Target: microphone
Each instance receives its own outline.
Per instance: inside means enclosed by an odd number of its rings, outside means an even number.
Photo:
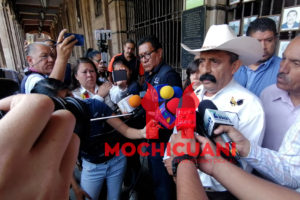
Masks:
[[[154,87],[157,92],[158,96],[158,101],[159,103],[170,99],[174,97],[180,98],[181,97],[183,92],[181,88],[177,86],[170,86],[166,84],[164,84],[155,86]]]
[[[130,95],[126,97],[117,103],[118,106],[121,111],[121,112],[125,113],[129,113],[134,111],[141,103],[141,99],[139,95]]]
[[[168,111],[174,115],[176,115],[176,110],[178,107],[180,100],[179,98],[175,97],[173,98],[169,101],[167,102],[166,107]]]
[[[205,133],[207,137],[211,139],[213,142],[212,138],[214,137],[214,130],[220,125],[226,125],[233,126],[233,124],[225,112],[221,111],[219,111],[215,104],[212,101],[208,100],[202,100],[198,107],[198,112],[196,112],[196,115],[197,121],[199,120],[204,123],[197,123],[196,128],[196,132],[201,133]],[[220,135],[222,139],[224,142],[229,144],[230,152],[232,152],[232,144],[233,142],[226,132],[225,134],[225,132]],[[236,152],[235,159],[239,160],[240,158],[238,152]]]
[[[106,120],[106,119],[122,117],[127,116],[134,115],[135,118],[139,113],[139,109],[136,108],[139,107],[141,103],[141,98],[137,95],[130,95],[120,101],[118,104],[119,109],[123,112],[127,112],[125,114],[115,115],[103,117],[90,119],[90,121]]]
[[[155,120],[159,122],[162,126],[168,129],[172,129],[174,127],[176,118],[175,113],[176,115],[176,110],[178,106],[180,99],[175,97],[176,98],[172,98],[170,101],[164,102],[160,105],[158,110],[156,111],[155,116]]]

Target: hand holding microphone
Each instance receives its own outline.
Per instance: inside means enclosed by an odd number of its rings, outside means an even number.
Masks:
[[[214,134],[214,130],[218,128],[219,125],[224,125],[233,126],[232,122],[231,121],[228,117],[225,112],[219,111],[213,102],[209,100],[204,100],[199,104],[198,111],[196,114],[197,118],[198,119],[196,120],[201,122],[197,124],[196,130],[199,134],[203,133],[210,139],[214,142],[213,140]],[[240,160],[239,153],[237,152],[232,152],[233,148],[232,145],[233,143],[231,139],[226,132],[223,132],[220,136],[224,142],[229,144],[230,152],[236,154],[232,156],[234,156],[236,160]]]
[[[136,108],[140,106],[141,102],[141,98],[137,95],[130,95],[120,101],[118,104],[118,106],[123,114],[117,115],[115,115],[104,117],[90,119],[90,121],[106,120],[107,119],[123,117],[133,115],[137,116],[139,111],[139,110]]]
[[[250,151],[250,143],[248,139],[241,133],[233,127],[231,126],[225,126],[221,125],[216,129],[214,130],[214,134],[219,135],[225,133],[223,132],[228,133],[229,137],[236,143],[236,148],[239,153],[241,157],[247,157]]]
[[[136,95],[130,95],[126,97],[125,98],[118,102],[118,104],[117,104],[122,113],[128,113],[132,112],[141,104],[141,100],[140,96]]]

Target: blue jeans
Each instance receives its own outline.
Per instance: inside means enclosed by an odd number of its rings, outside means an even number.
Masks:
[[[126,165],[127,161],[125,156],[120,152],[120,156],[116,156],[106,162],[98,164],[91,163],[83,159],[82,160],[82,169],[81,180],[80,184],[83,190],[87,192],[91,196],[93,200],[98,200],[99,195],[104,181],[106,178],[108,192],[107,193],[107,200],[116,200],[120,199],[122,183],[126,169]]]

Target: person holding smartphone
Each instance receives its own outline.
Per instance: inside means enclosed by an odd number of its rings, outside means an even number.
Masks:
[[[127,96],[131,94],[136,95],[138,95],[140,91],[140,86],[137,81],[133,80],[132,76],[132,72],[127,66],[125,63],[124,59],[120,58],[122,57],[116,57],[113,63],[113,70],[112,74],[113,80],[115,84],[110,90],[110,97],[113,103],[117,104],[118,102]]]

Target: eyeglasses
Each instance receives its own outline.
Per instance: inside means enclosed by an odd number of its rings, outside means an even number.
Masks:
[[[41,60],[45,60],[49,58],[50,57],[53,59],[57,58],[56,57],[56,55],[52,52],[48,54],[46,54],[39,56]]]
[[[146,60],[150,59],[152,53],[156,51],[156,49],[152,50],[151,52],[147,53],[146,53],[143,55],[139,55],[139,60],[142,60],[144,57]]]

